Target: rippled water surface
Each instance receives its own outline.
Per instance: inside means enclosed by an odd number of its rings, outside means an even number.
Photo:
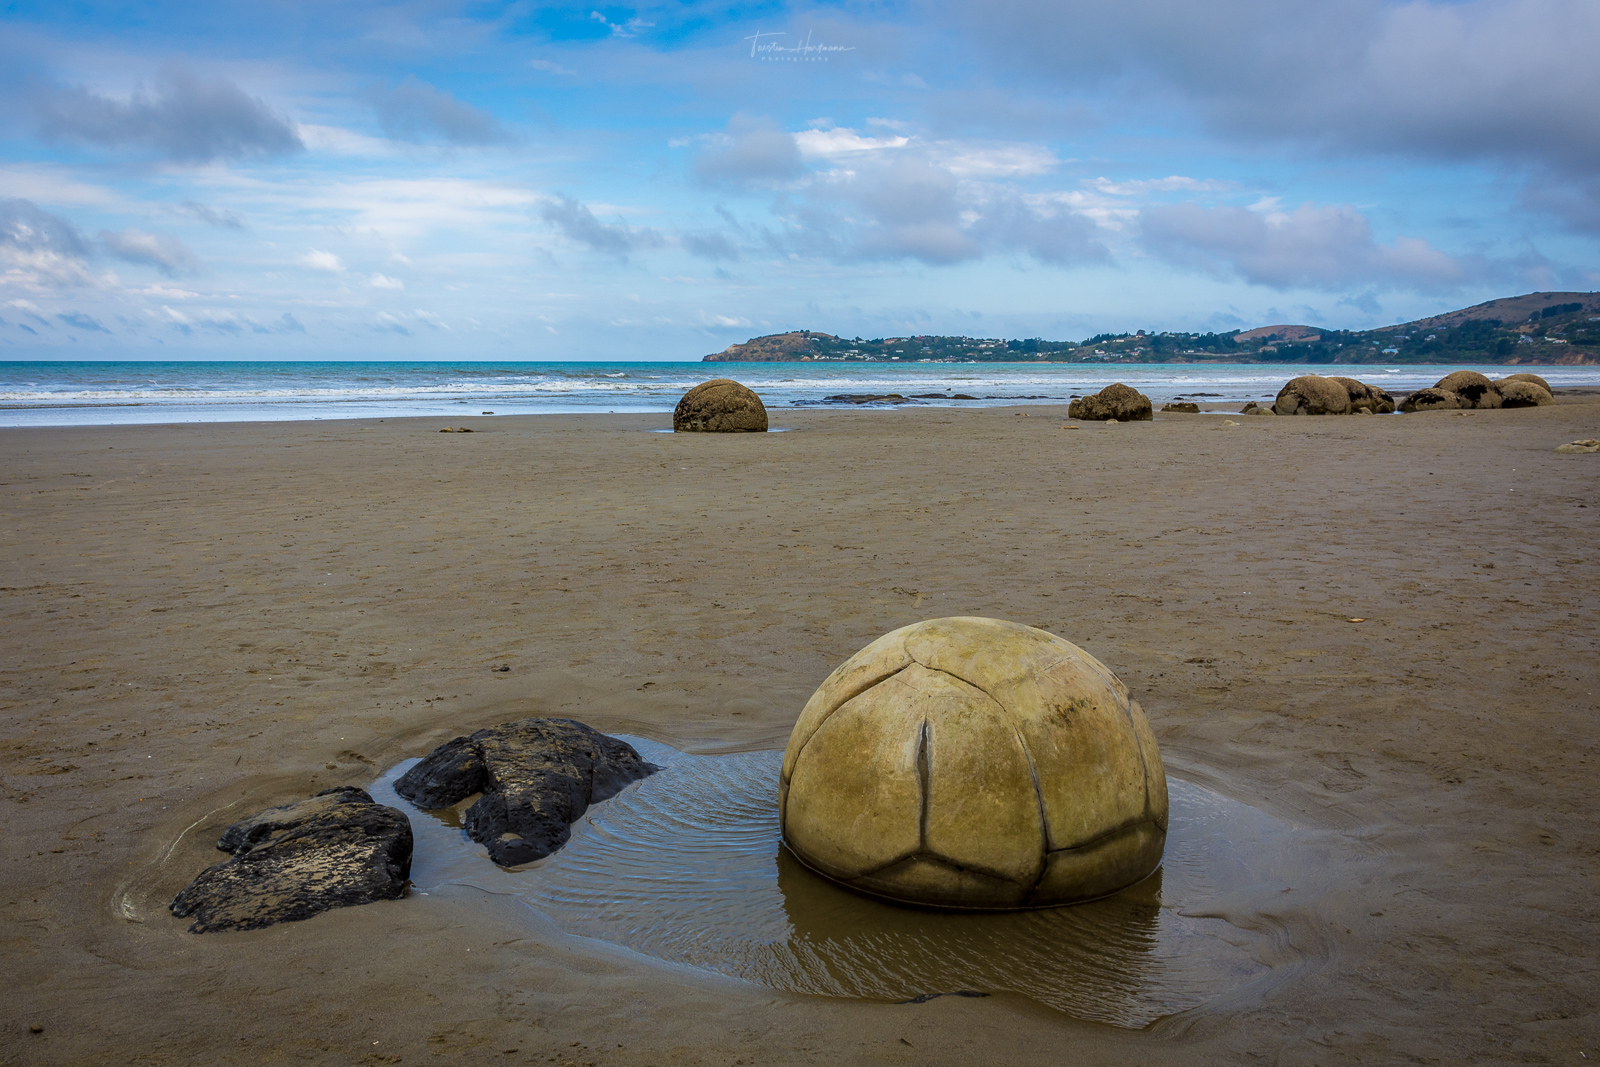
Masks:
[[[802,867],[779,844],[776,785],[781,752],[692,756],[648,740],[629,737],[628,741],[663,770],[595,808],[576,824],[571,842],[554,856],[519,870],[501,870],[460,829],[459,812],[421,813],[393,794],[392,783],[414,760],[394,768],[373,788],[374,797],[411,813],[417,843],[411,879],[420,891],[453,882],[516,895],[569,933],[605,940],[659,958],[799,993],[894,1000],[961,991],[1019,993],[1075,1017],[1139,1027],[1256,982],[1272,980],[1266,960],[1282,961],[1287,951],[1282,921],[1251,914],[1253,899],[1266,911],[1317,862],[1291,826],[1190,782],[1170,778],[1171,822],[1163,868],[1144,883],[1104,900],[1062,908],[999,914],[935,913],[888,904],[844,890]]]

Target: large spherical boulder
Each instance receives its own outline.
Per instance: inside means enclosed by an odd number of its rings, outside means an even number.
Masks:
[[[1495,385],[1483,374],[1472,371],[1456,371],[1437,381],[1434,388],[1454,394],[1461,408],[1478,408],[1489,409],[1502,407],[1502,397]]]
[[[1273,406],[1274,412],[1279,415],[1331,415],[1348,414],[1351,410],[1349,393],[1345,386],[1335,379],[1314,375],[1306,375],[1290,380],[1280,391]]]
[[[693,387],[680,400],[673,414],[673,428],[675,432],[767,432],[768,416],[762,401],[752,390],[731,379],[714,379]]]
[[[1040,629],[987,618],[957,617],[921,622],[892,632],[871,643],[832,672],[805,706],[787,744],[779,783],[782,838],[794,855],[813,870],[864,893],[923,906],[970,909],[1009,909],[1053,906],[1104,896],[1143,879],[1159,866],[1166,836],[1168,797],[1162,762],[1147,718],[1112,672],[1085,651]]]
[[[1554,403],[1554,398],[1548,390],[1532,382],[1516,380],[1503,380],[1495,384],[1501,396],[1501,406],[1505,408],[1513,408],[1545,405]]]
[[[1329,379],[1345,387],[1349,400],[1351,413],[1391,414],[1397,409],[1391,394],[1379,387],[1367,384],[1352,378],[1331,375]]]
[[[1455,394],[1438,388],[1427,388],[1410,393],[1401,401],[1398,410],[1403,413],[1410,413],[1433,410],[1454,410],[1463,406]]]
[[[1152,404],[1147,396],[1121,383],[1113,383],[1097,393],[1075,399],[1069,404],[1069,418],[1091,421],[1146,421],[1154,419]]]
[[[1499,388],[1506,382],[1524,382],[1536,385],[1553,395],[1553,390],[1548,381],[1537,374],[1526,372],[1521,372],[1509,375],[1504,378],[1495,380],[1491,383]]]

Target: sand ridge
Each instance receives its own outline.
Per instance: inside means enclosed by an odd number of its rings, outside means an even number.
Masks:
[[[778,413],[782,434],[665,435],[666,416],[548,416],[470,420],[474,435],[438,435],[441,419],[0,431],[4,553],[0,784],[11,831],[1,840],[8,1001],[0,1016],[2,1063],[447,1062],[446,1056],[571,1063],[1053,1062],[1234,1061],[1256,1053],[1287,1063],[1569,1059],[1600,1044],[1595,1011],[1598,829],[1593,825],[1600,575],[1595,553],[1600,460],[1552,453],[1558,443],[1600,435],[1597,398],[1571,395],[1546,408],[1352,419],[1157,416],[1153,423],[1062,429],[1064,409]],[[382,769],[465,731],[531,714],[560,714],[700,752],[781,748],[804,700],[831,669],[874,637],[918,619],[964,614],[1003,617],[1052,630],[1106,662],[1142,702],[1173,770],[1283,818],[1340,835],[1367,859],[1332,878],[1318,905],[1327,943],[1285,947],[1314,962],[1270,985],[1132,1033],[1079,1023],[1011,997],[883,1006],[782,995],[564,936],[510,903],[467,889],[358,908],[248,934],[189,936],[164,903],[218,853],[210,845],[228,821],[336,784],[368,785]]]

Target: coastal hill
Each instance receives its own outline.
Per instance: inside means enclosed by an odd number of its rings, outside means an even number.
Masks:
[[[1315,363],[1600,365],[1600,293],[1541,292],[1499,299],[1410,322],[1366,331],[1339,331],[1304,325],[1277,325],[1224,333],[1146,333],[1100,334],[1080,342],[932,335],[863,339],[805,330],[758,337],[704,357],[706,362],[880,362]]]

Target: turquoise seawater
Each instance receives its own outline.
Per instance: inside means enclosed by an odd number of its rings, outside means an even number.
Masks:
[[[21,426],[312,420],[380,417],[599,412],[670,412],[685,389],[713,377],[734,377],[755,389],[779,421],[783,410],[822,406],[839,394],[902,394],[922,405],[973,407],[1023,403],[1059,403],[1119,380],[1140,390],[1158,404],[1178,397],[1227,402],[1270,399],[1287,379],[1304,373],[1349,374],[1398,394],[1429,385],[1456,367],[1064,364],[581,362],[129,362],[0,362],[0,426]],[[1600,367],[1473,367],[1492,376],[1532,369],[1556,385],[1600,385]]]

